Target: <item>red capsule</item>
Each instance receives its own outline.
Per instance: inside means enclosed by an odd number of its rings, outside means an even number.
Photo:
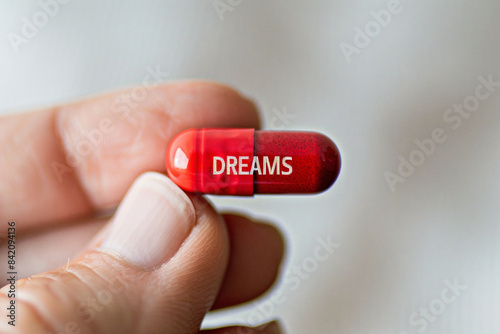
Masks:
[[[330,187],[335,181],[339,173],[341,164],[340,155],[336,145],[324,135],[313,132],[267,131],[256,131],[252,129],[193,129],[182,132],[171,142],[166,155],[166,166],[169,177],[179,186],[187,191],[221,195],[286,194],[302,194],[322,192]]]

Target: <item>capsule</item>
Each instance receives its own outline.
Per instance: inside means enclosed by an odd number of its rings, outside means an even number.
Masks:
[[[180,187],[187,191],[208,194],[250,196],[256,194],[309,194],[322,192],[330,187],[336,180],[340,170],[341,161],[339,152],[335,144],[327,137],[319,133],[311,132],[271,131],[257,131],[253,129],[191,129],[183,132],[174,138],[166,152],[166,166],[169,177]]]

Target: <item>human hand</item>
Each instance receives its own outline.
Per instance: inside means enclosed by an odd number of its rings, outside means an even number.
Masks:
[[[0,119],[0,222],[7,231],[7,222],[16,221],[16,264],[19,277],[30,277],[16,282],[16,327],[8,325],[9,317],[0,322],[0,333],[173,333],[178,334],[199,333],[202,320],[207,311],[249,301],[265,292],[275,280],[283,253],[283,241],[278,231],[270,225],[254,222],[238,215],[221,215],[201,196],[185,193],[162,174],[145,171],[165,172],[164,155],[169,141],[183,129],[202,127],[259,127],[259,121],[254,105],[229,88],[211,83],[185,82],[113,93],[65,106]],[[272,324],[265,328],[255,329],[236,327],[205,331],[201,333],[280,333],[278,325]],[[10,301],[7,295],[10,286],[5,286],[0,292],[0,307],[5,313]],[[102,214],[114,209],[122,201],[113,219],[104,218]],[[6,249],[2,254],[1,262],[8,258]],[[55,270],[49,270],[64,263],[67,258],[68,263]],[[9,271],[5,262],[1,275]],[[69,261],[79,251],[79,255]]]

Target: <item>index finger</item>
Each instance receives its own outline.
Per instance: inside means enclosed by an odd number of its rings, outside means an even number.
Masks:
[[[15,115],[0,119],[0,164],[2,172],[0,176],[0,221],[16,220],[20,229],[26,229],[92,215],[115,207],[133,180],[144,171],[165,172],[164,158],[167,145],[176,134],[188,128],[211,127],[259,127],[259,118],[254,104],[230,88],[217,84],[205,82],[183,82],[153,87],[138,87],[125,91],[112,93],[64,106],[60,106],[27,114]]]

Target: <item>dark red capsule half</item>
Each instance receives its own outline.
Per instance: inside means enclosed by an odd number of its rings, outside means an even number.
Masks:
[[[329,188],[336,180],[340,170],[341,162],[339,151],[334,143],[327,137],[319,133],[311,132],[271,131],[256,131],[252,129],[193,129],[182,132],[171,142],[166,155],[166,166],[169,177],[179,186],[187,191],[221,195],[285,194],[300,194],[319,193]]]

